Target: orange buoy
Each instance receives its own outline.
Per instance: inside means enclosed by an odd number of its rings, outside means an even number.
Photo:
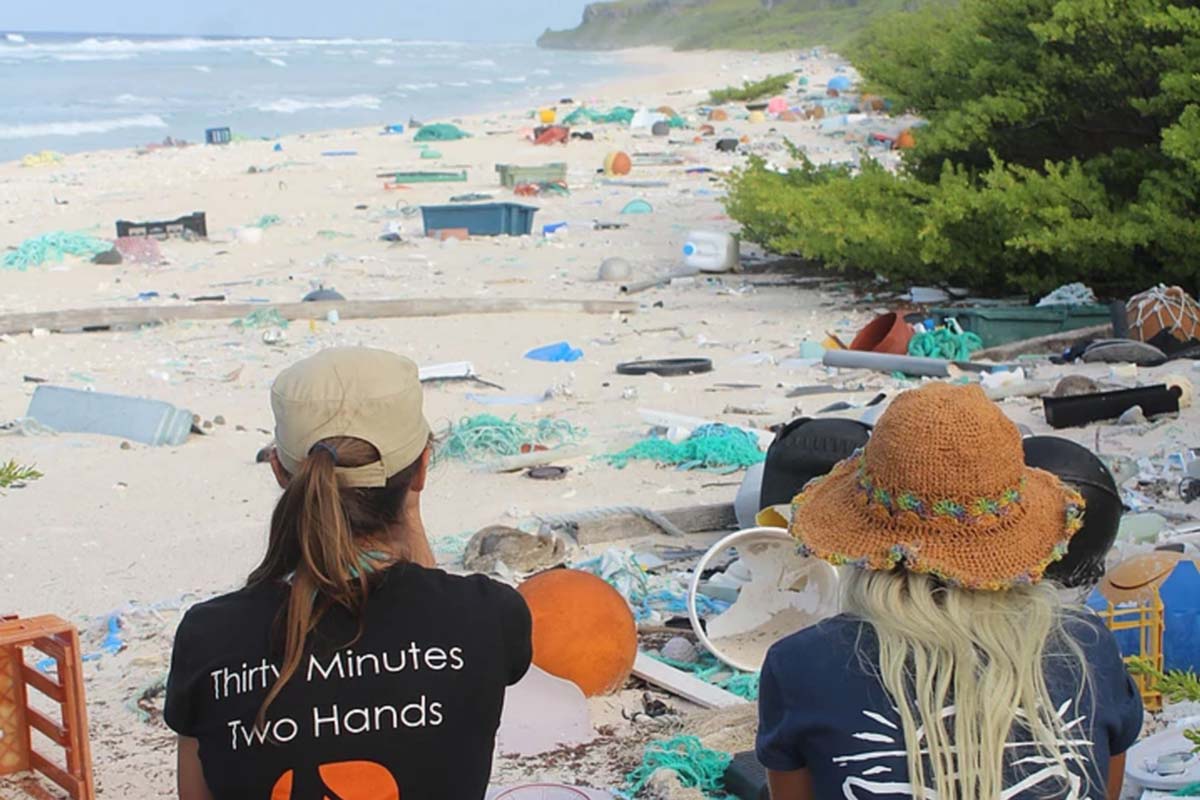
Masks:
[[[750,138],[748,135],[744,135],[740,138],[740,142],[744,144],[748,144],[750,142]]]
[[[604,168],[606,175],[613,176],[618,176],[627,175],[631,172],[632,166],[631,158],[625,152],[615,152],[610,154],[605,158]]]
[[[907,128],[897,136],[894,145],[894,149],[911,149],[915,147],[915,139],[911,130]]]
[[[710,122],[715,121],[728,121],[728,113],[722,109],[714,109],[710,111],[708,118]]]
[[[710,136],[715,135],[715,128],[711,125],[705,124],[700,126],[699,130],[700,136]]]
[[[632,672],[638,646],[636,626],[632,612],[623,597],[606,582],[590,573],[571,569],[553,569],[531,577],[518,587],[530,610],[532,618],[533,663],[548,673],[573,682],[589,697],[613,692],[621,688]]]

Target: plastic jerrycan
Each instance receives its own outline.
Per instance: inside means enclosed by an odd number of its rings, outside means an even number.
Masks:
[[[706,272],[717,273],[735,270],[739,264],[738,240],[733,234],[699,230],[688,232],[683,248],[684,262],[690,268]]]

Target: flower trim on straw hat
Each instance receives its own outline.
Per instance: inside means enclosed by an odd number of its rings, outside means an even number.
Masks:
[[[944,499],[932,502],[911,492],[904,492],[894,497],[885,489],[874,484],[866,470],[865,457],[860,454],[857,458],[856,475],[859,489],[863,491],[868,505],[879,507],[893,517],[908,513],[914,514],[922,519],[950,518],[971,524],[993,521],[993,518],[1005,516],[1021,501],[1027,480],[1023,476],[1017,487],[1006,490],[997,498],[980,497],[965,505],[953,500]]]
[[[796,550],[803,556],[820,558],[835,566],[845,566],[889,572],[902,564],[907,570],[931,575],[947,585],[966,589],[984,591],[1003,591],[1017,585],[1032,584],[1039,581],[1050,564],[1062,559],[1067,552],[1070,540],[1082,527],[1085,501],[1078,492],[1064,485],[1064,520],[1063,536],[1055,543],[1047,557],[1040,561],[1027,571],[1007,581],[991,581],[975,579],[967,575],[923,564],[920,558],[919,547],[908,543],[896,543],[884,552],[858,557],[814,547],[801,540]],[[796,520],[804,503],[811,495],[808,490],[825,480],[826,476],[812,480],[792,501],[792,519]],[[942,512],[930,511],[931,516],[921,518],[928,519],[941,516],[966,522],[966,514],[955,513],[949,504],[944,506]],[[991,503],[985,500],[971,503],[972,508],[989,508]],[[897,516],[916,508],[899,508],[892,512],[889,506],[889,513]],[[860,477],[863,473],[861,468],[854,473]],[[793,525],[793,536],[797,535]],[[1004,497],[1012,494],[1011,489]]]

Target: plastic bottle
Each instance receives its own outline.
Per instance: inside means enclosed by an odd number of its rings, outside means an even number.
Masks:
[[[718,273],[737,269],[739,262],[738,242],[735,235],[710,231],[696,230],[688,233],[683,249],[684,263],[689,267],[703,272]]]
[[[50,385],[39,385],[36,390],[26,415],[59,432],[93,433],[110,435],[154,446],[183,444],[192,428],[193,414],[163,401],[85,391]]]

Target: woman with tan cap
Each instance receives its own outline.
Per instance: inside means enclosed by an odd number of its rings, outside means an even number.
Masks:
[[[345,348],[323,351],[281,372],[271,390],[277,441],[270,461],[283,492],[272,515],[267,552],[243,589],[197,605],[186,614],[177,632],[166,697],[165,720],[179,735],[179,796],[184,800],[434,800],[484,797],[505,688],[521,679],[531,660],[530,613],[516,591],[481,576],[454,577],[436,569],[419,510],[430,458],[430,429],[424,418],[417,367],[408,359],[379,349]]]
[[[1049,473],[1025,467],[1020,432],[978,388],[935,383],[900,395],[880,419],[866,448],[805,489],[793,502],[791,530],[805,552],[842,567],[844,613],[783,640],[771,648],[761,674],[758,758],[768,770],[773,800],[904,797],[957,800],[1117,798],[1120,791],[1125,750],[1135,741],[1142,723],[1142,703],[1109,631],[1093,615],[1064,608],[1054,587],[1040,582],[1045,568],[1064,553],[1069,539],[1081,525],[1082,499]]]

